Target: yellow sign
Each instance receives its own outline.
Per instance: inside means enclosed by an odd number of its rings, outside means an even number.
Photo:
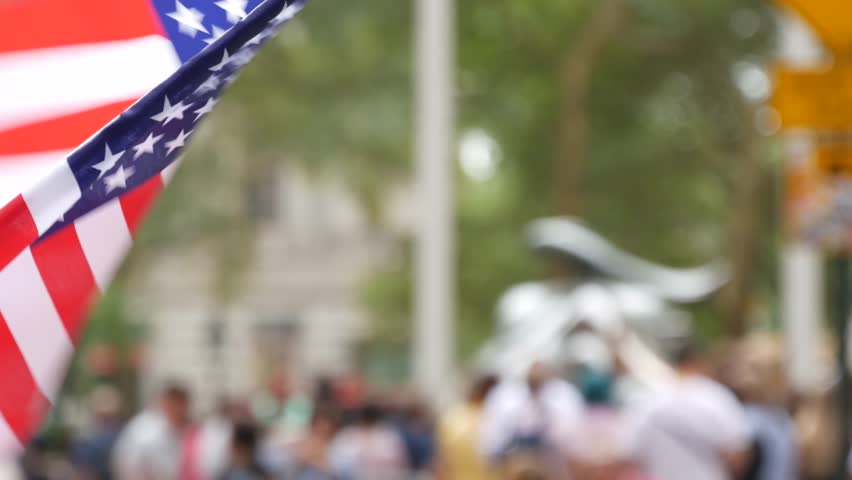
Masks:
[[[775,74],[775,86],[772,102],[780,114],[782,127],[798,127],[821,130],[852,130],[852,65],[838,65],[825,71],[806,71],[777,68]]]
[[[815,159],[816,166],[823,174],[833,176],[845,176],[852,177],[852,144],[839,143],[835,144],[825,144],[818,147]]]
[[[772,101],[780,116],[782,126],[852,134],[852,25],[852,0],[777,0],[797,12],[816,32],[826,47],[834,53],[835,63],[821,70],[806,71],[777,68],[775,74],[775,89]],[[786,203],[787,223],[795,235],[833,249],[840,248],[852,250],[852,150],[852,143],[847,140],[834,143],[825,143],[818,145],[812,157],[792,164],[786,171]]]
[[[848,54],[852,53],[852,1],[848,0],[780,0],[780,3],[789,7],[799,13],[815,30],[828,48],[836,53]]]

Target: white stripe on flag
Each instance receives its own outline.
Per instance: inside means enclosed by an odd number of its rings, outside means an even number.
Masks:
[[[16,465],[17,462],[10,462],[9,459],[17,457],[21,453],[22,447],[17,437],[8,424],[2,414],[0,414],[0,463],[5,464],[0,467],[0,479],[7,480],[12,472],[3,470],[3,468],[9,468],[9,465]]]
[[[0,206],[4,205],[20,194],[30,189],[40,180],[50,173],[59,162],[64,162],[71,150],[57,150],[19,155],[0,155]]]
[[[23,197],[41,235],[66,213],[81,196],[79,186],[71,168],[65,160],[57,163],[54,169],[40,180],[33,188],[23,192]]]
[[[52,401],[63,379],[67,361],[73,349],[73,345],[55,308],[51,298],[41,277],[29,247],[0,271],[0,308],[13,337],[17,343],[35,381],[45,396]]]
[[[184,157],[181,155],[165,168],[161,173],[161,177],[164,185],[168,185],[171,181],[178,169],[183,160]]]
[[[105,290],[130,246],[132,240],[118,197],[108,202],[75,222],[78,237],[97,284],[101,291]]]
[[[142,96],[164,80],[180,66],[180,62],[170,41],[159,34],[129,40],[43,49],[0,55],[0,91],[13,93],[4,97],[0,110],[0,130],[7,128],[92,108],[108,103]]]

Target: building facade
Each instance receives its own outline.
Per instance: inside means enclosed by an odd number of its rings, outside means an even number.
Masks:
[[[148,338],[141,390],[149,395],[166,379],[187,382],[203,407],[209,407],[218,395],[246,393],[263,384],[265,378],[282,367],[305,381],[317,375],[340,373],[357,366],[359,347],[369,334],[369,319],[359,299],[365,277],[379,267],[400,261],[398,238],[408,229],[407,220],[411,200],[405,188],[388,194],[387,218],[373,222],[341,178],[309,178],[300,169],[284,166],[246,191],[250,214],[257,225],[251,260],[242,273],[234,300],[223,302],[216,298],[214,281],[217,256],[201,246],[175,248],[156,255],[134,281],[134,317],[141,319]]]

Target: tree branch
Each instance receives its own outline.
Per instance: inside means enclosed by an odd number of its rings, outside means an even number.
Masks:
[[[586,107],[586,101],[594,68],[603,53],[614,37],[623,27],[628,17],[629,5],[627,0],[596,0],[597,6],[590,18],[578,35],[574,48],[563,57],[560,70],[562,89],[561,121],[558,147],[555,200],[557,213],[565,215],[577,214],[580,210],[582,165],[586,154],[589,128]]]
[[[763,166],[758,150],[757,138],[745,139],[737,162],[739,166],[736,173],[728,232],[727,248],[731,271],[730,281],[722,291],[719,299],[724,317],[722,333],[726,336],[736,338],[747,333],[747,319],[754,292],[754,286],[759,260],[759,248],[766,231],[761,226],[761,214],[770,178]],[[748,106],[742,105],[743,110],[747,110]]]

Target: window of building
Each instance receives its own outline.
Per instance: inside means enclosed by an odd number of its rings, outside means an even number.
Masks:
[[[262,371],[270,373],[284,366],[293,366],[298,359],[298,353],[301,337],[301,328],[296,318],[285,318],[278,320],[261,322],[254,327],[254,341],[257,363]]]

